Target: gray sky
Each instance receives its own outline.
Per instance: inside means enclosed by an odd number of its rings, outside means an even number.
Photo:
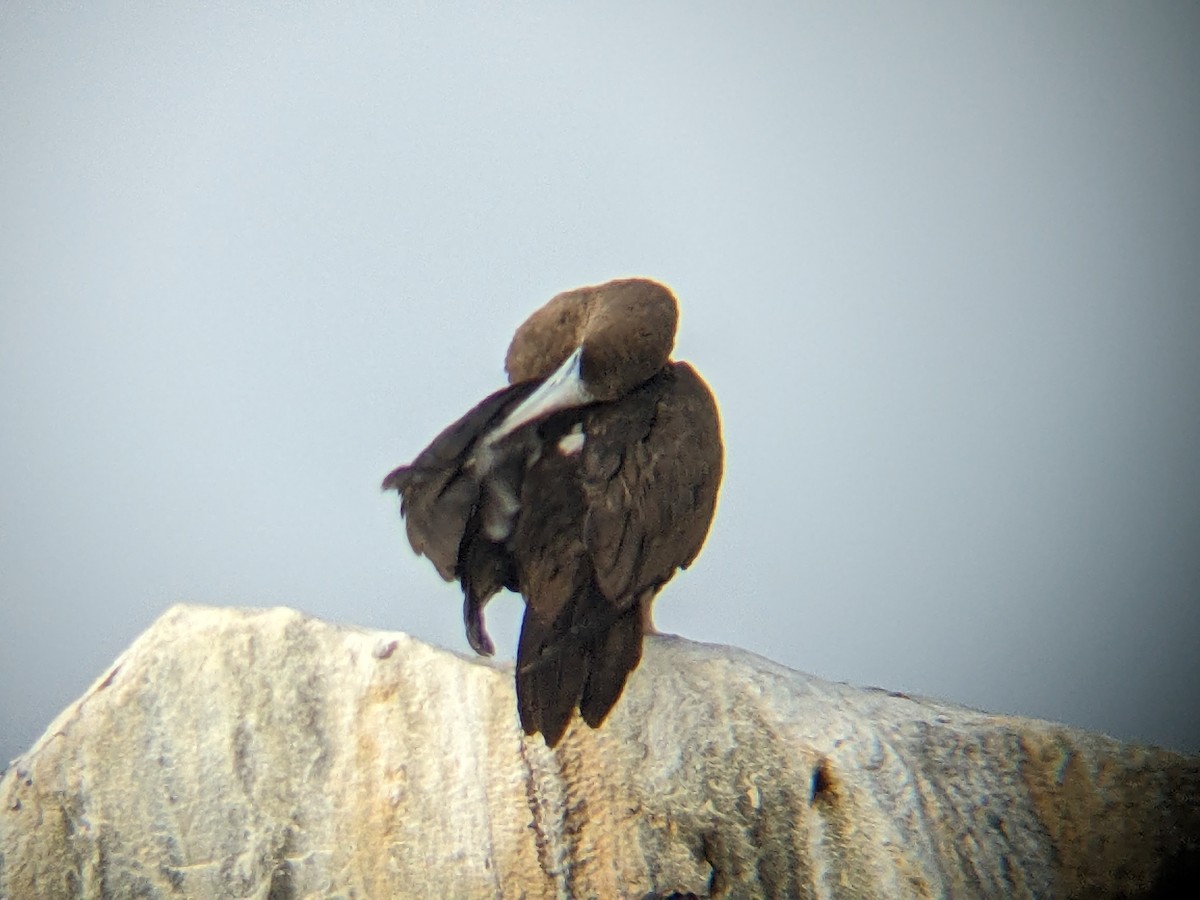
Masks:
[[[1131,739],[1200,752],[1200,6],[1049,3],[849,5],[605,4],[603,13],[549,4],[449,12],[440,4],[252,12],[177,5],[0,6],[0,765],[21,750],[171,603],[287,605],[336,621],[400,630],[464,652],[459,593],[406,547],[394,498],[378,493],[379,478],[503,381],[502,358],[514,326],[556,291],[631,273],[658,277],[677,289],[684,315],[676,352],[705,374],[722,404],[728,469],[715,525],[698,563],[668,586],[656,605],[659,628],[700,640],[734,644],[823,677],[943,697],[987,709],[1057,719]],[[512,655],[521,601],[505,596],[490,608],[500,653]]]

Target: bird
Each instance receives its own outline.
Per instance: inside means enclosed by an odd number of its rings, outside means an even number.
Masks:
[[[676,296],[665,284],[645,278],[625,278],[558,293],[516,330],[504,359],[508,382],[440,433],[410,464],[396,468],[383,479],[382,489],[398,491],[410,547],[428,558],[446,581],[460,581],[467,641],[478,654],[491,657],[495,648],[484,623],[485,604],[503,588],[520,593],[525,603],[515,665],[517,711],[525,735],[541,734],[549,747],[557,746],[576,711],[590,728],[598,728],[618,701],[629,675],[640,663],[644,635],[654,631],[650,606],[663,585],[697,559],[714,517],[724,464],[720,417],[713,392],[689,363],[671,360],[679,316]]]

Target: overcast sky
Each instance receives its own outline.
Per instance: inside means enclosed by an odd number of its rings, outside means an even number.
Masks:
[[[699,561],[666,588],[656,605],[658,627],[699,640],[734,644],[821,677],[926,694],[1001,712],[1052,718],[1134,740],[1200,750],[1200,8],[1190,3],[784,4],[483,5],[340,4],[269,13],[176,4],[0,5],[0,763],[21,751],[172,603],[288,605],[337,622],[400,630],[464,652],[460,593],[407,548],[395,498],[378,493],[379,479],[504,380],[502,361],[513,328],[556,291],[624,275],[647,274],[675,287],[684,316],[675,352],[706,376],[722,405],[728,465],[716,521]],[[522,604],[508,595],[489,608],[501,654],[511,655]]]

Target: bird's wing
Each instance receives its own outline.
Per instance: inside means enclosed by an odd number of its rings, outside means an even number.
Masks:
[[[398,467],[385,477],[382,487],[399,491],[409,540],[415,552],[427,556],[444,579],[453,580],[457,574],[461,548],[470,522],[484,499],[484,483],[490,472],[481,473],[468,464],[481,438],[536,387],[536,383],[524,382],[495,392],[441,432],[409,465]]]
[[[719,422],[710,392],[689,367],[674,365],[621,400],[551,417],[542,426],[543,450],[529,468],[522,487],[522,511],[511,545],[520,570],[520,587],[527,605],[518,646],[516,681],[520,717],[526,733],[542,732],[551,747],[561,738],[576,704],[586,723],[596,728],[618,700],[628,675],[640,660],[644,625],[639,601],[651,595],[699,552],[713,514],[722,465]],[[574,421],[583,424],[583,446],[576,454],[563,447]]]
[[[687,567],[699,553],[712,520],[722,473],[723,457],[719,419],[714,398],[706,385],[687,363],[675,363],[616,405],[595,408],[584,420],[586,440],[582,453],[582,485],[585,507],[583,536],[602,594],[623,610],[668,581],[678,567]]]

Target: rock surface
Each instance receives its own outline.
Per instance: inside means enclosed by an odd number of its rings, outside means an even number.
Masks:
[[[0,778],[0,897],[614,897],[690,891],[699,896],[1056,896],[1168,896],[1200,872],[1200,759],[1121,743],[1068,727],[824,682],[735,649],[655,636],[614,713],[598,732],[576,721],[555,752],[518,730],[510,668],[461,657],[402,635],[335,626],[286,609],[246,610],[178,606],[168,612]]]

